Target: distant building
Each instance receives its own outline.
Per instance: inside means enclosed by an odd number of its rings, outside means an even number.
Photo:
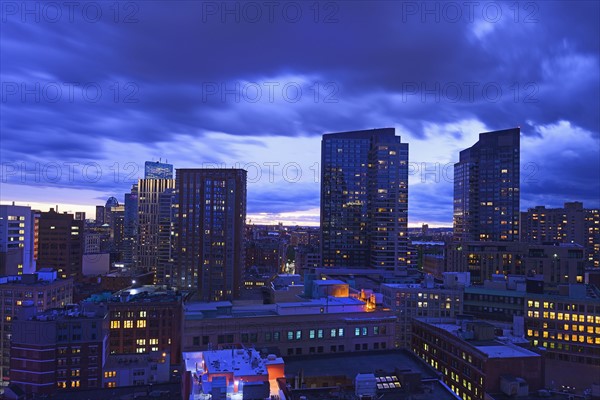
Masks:
[[[396,336],[395,340],[396,346],[410,349],[411,337],[411,330],[413,318],[452,318],[462,313],[463,295],[464,285],[453,284],[442,285],[434,283],[433,277],[429,276],[420,284],[381,284],[381,291],[383,298],[383,305],[391,310],[397,317]],[[453,274],[448,273],[450,278]]]
[[[41,212],[39,217],[38,250],[37,266],[38,270],[44,268],[52,268],[57,270],[59,277],[64,279],[71,277],[78,281],[82,276],[82,258],[84,251],[84,225],[83,221],[73,219],[73,214],[64,213],[60,214],[51,208],[49,212]]]
[[[36,221],[30,207],[26,206],[4,205],[0,205],[0,276],[5,275],[16,275],[34,273],[36,268],[36,263],[34,255],[34,248],[36,228]]]
[[[244,236],[246,213],[246,183],[247,171],[240,169],[178,169],[176,174],[178,211],[176,223],[176,259],[177,286],[186,289],[197,289],[201,299],[205,301],[229,300],[239,298],[242,284],[242,272],[245,266]]]
[[[321,249],[323,265],[327,267],[346,267],[363,268],[367,267],[396,272],[406,268],[408,189],[408,144],[402,143],[393,128],[367,130],[327,134],[323,135],[321,153]]]
[[[82,308],[78,306],[57,310],[49,310],[38,314],[32,301],[26,301],[20,311],[18,318],[13,321],[13,331],[10,366],[11,370],[11,382],[21,387],[29,395],[49,395],[64,391],[93,388],[100,388],[102,384],[102,368],[107,355],[108,331],[106,309],[96,305],[89,305]]]
[[[149,161],[146,161],[145,164],[144,179],[173,179],[173,165],[165,163]]]
[[[460,161],[454,165],[454,239],[461,241],[517,241],[519,237],[520,177],[520,128],[503,130],[479,134],[479,141],[471,147],[460,152]]]
[[[122,261],[125,266],[130,267],[134,266],[136,261],[137,256],[136,251],[137,251],[138,233],[138,184],[136,183],[131,188],[130,193],[126,193],[125,196],[123,230],[123,257]]]
[[[521,241],[540,244],[561,243],[573,243],[581,245],[585,248],[585,260],[587,266],[596,268],[600,267],[600,211],[596,209],[585,209],[582,202],[566,202],[562,208],[547,208],[543,206],[538,206],[521,213]]]
[[[579,285],[565,285],[558,288],[560,293],[553,295],[529,293],[525,294],[525,333],[532,345],[544,349],[547,366],[546,371],[546,383],[551,384],[553,380],[557,388],[563,385],[581,388],[590,387],[593,383],[597,383],[600,376],[600,290],[593,286]]]
[[[11,338],[13,334],[12,321],[17,315],[19,310],[25,301],[32,301],[36,308],[36,311],[41,312],[51,308],[62,307],[73,302],[73,279],[59,279],[56,271],[52,270],[41,269],[37,273],[14,276],[6,276],[0,277],[0,302],[3,306],[0,310],[0,381],[2,385],[6,384],[9,380],[10,350]]]
[[[156,271],[158,266],[159,254],[160,210],[160,197],[166,190],[175,188],[175,179],[140,179],[138,182],[138,219],[137,223],[138,231],[138,237],[136,249],[136,266],[139,270],[146,271]]]
[[[472,284],[481,284],[486,280],[490,280],[494,274],[513,275],[542,275],[545,283],[554,285],[568,283],[582,283],[585,270],[584,250],[582,246],[574,244],[548,245],[532,244],[517,242],[476,242],[453,243],[448,246],[446,266],[446,271],[461,272],[470,272]]]
[[[482,400],[489,398],[488,393],[500,393],[504,376],[518,377],[523,384],[527,386],[525,393],[544,388],[543,360],[540,355],[509,342],[498,340],[495,334],[495,327],[485,322],[477,321],[463,321],[458,323],[449,319],[431,322],[423,318],[413,321],[412,351],[443,375],[443,380],[456,394],[464,399]]]
[[[97,205],[96,208],[95,223],[97,226],[101,226],[102,225],[105,223],[105,210],[104,206],[101,206]]]

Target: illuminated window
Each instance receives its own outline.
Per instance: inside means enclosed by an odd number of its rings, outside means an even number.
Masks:
[[[116,320],[115,321],[111,321],[111,329],[119,329],[120,327],[120,321]]]
[[[146,326],[146,320],[137,320],[137,328],[145,328]]]
[[[133,321],[131,320],[125,320],[124,323],[124,328],[127,329],[133,328]]]

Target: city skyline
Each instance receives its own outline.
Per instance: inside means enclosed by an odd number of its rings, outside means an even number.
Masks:
[[[495,2],[467,9],[462,3],[432,3],[427,9],[424,2],[377,2],[377,7],[366,7],[359,2],[287,3],[285,8],[252,10],[237,1],[224,11],[220,2],[178,2],[168,8],[163,2],[130,2],[114,9],[97,3],[102,15],[62,9],[60,19],[45,6],[25,14],[18,2],[2,8],[2,78],[0,174],[2,204],[30,205],[44,212],[58,204],[61,211],[84,211],[92,217],[94,207],[114,195],[121,202],[138,178],[143,178],[145,161],[167,160],[175,169],[215,167],[248,169],[248,220],[256,223],[319,225],[320,139],[325,133],[391,127],[409,144],[409,225],[452,226],[453,202],[452,165],[459,161],[459,152],[476,143],[479,133],[521,127],[521,212],[535,206],[560,207],[564,202],[581,201],[587,207],[600,208],[599,46],[598,4],[593,2],[546,2],[514,3]]]

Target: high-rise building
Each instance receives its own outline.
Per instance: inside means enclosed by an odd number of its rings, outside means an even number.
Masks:
[[[125,194],[124,228],[123,247],[123,258],[122,262],[128,266],[131,266],[135,264],[137,244],[138,222],[138,185],[134,184],[130,192]]]
[[[479,141],[471,147],[460,152],[460,161],[454,165],[454,239],[462,241],[517,241],[519,237],[520,173],[520,128],[503,130],[479,134]]]
[[[84,226],[83,221],[75,220],[73,214],[64,213],[60,214],[51,208],[49,212],[41,212],[39,219],[39,231],[38,235],[39,245],[37,263],[38,270],[42,268],[52,268],[57,270],[60,278],[64,278],[72,277],[76,280],[82,276],[82,259],[85,245],[84,238]]]
[[[154,283],[157,284],[175,285],[173,267],[174,269],[175,246],[176,242],[175,231],[175,219],[177,208],[177,195],[175,189],[168,189],[159,195],[159,211],[158,234],[158,257],[156,269],[154,271]]]
[[[200,298],[205,301],[216,301],[239,298],[242,272],[245,264],[244,239],[246,212],[246,187],[247,171],[239,169],[178,169],[176,173],[178,204],[176,227],[177,237],[176,252],[177,256],[176,269],[178,286],[188,288],[198,289]]]
[[[530,243],[573,243],[581,245],[585,248],[586,267],[600,267],[600,212],[596,209],[585,209],[582,202],[566,202],[562,208],[547,208],[543,206],[538,206],[521,213],[521,240]]]
[[[98,226],[100,226],[104,224],[105,222],[105,207],[97,204],[96,209],[95,224]]]
[[[145,161],[145,168],[144,179],[173,179],[173,164],[162,163],[158,161],[154,162],[150,161]]]
[[[168,189],[173,189],[175,185],[175,180],[171,179],[140,179],[138,182],[138,236],[136,260],[136,265],[140,270],[149,271],[155,271],[157,267],[159,254],[158,248],[159,244],[159,219],[160,195]]]
[[[322,164],[321,181],[321,248],[323,265],[330,267],[371,267],[395,272],[406,266],[408,187],[408,144],[402,143],[399,136],[395,136],[394,127],[370,130],[325,134],[322,140],[321,160]]]
[[[5,275],[17,275],[31,273],[35,271],[34,247],[34,220],[31,208],[27,206],[4,205],[0,205],[0,276]]]

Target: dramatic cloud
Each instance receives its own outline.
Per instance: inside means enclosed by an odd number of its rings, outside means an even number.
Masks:
[[[318,224],[320,141],[322,133],[391,126],[410,144],[411,167],[409,207],[410,223],[452,224],[452,166],[460,150],[472,145],[480,132],[517,126],[522,128],[522,209],[536,205],[560,206],[564,201],[582,200],[586,206],[600,207],[600,61],[600,7],[597,2],[470,2],[354,1],[308,2],[135,1],[131,2],[2,2],[0,26],[1,117],[0,122],[1,200],[89,207],[113,195],[120,199],[140,175],[144,160],[165,158],[177,168],[219,165],[248,168],[248,211],[254,221],[279,220]]]

